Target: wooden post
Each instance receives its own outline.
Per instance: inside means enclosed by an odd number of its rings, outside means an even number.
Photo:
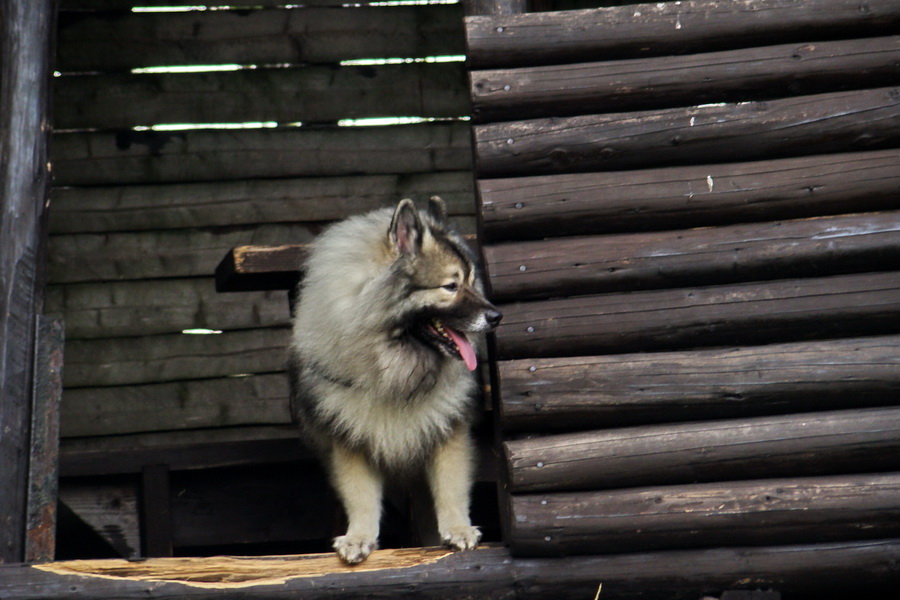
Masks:
[[[34,0],[29,2],[4,1],[0,6],[0,162],[0,491],[0,561],[24,561],[28,480],[30,439],[37,318],[43,307],[43,272],[46,229],[46,195],[49,179],[48,150],[49,128],[49,85],[52,43],[56,11],[56,0]]]

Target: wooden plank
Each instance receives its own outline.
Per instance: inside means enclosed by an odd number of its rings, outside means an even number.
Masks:
[[[303,265],[311,246],[302,244],[275,246],[237,246],[227,253],[216,269],[216,289],[220,292],[249,291],[279,289],[294,290],[302,276]]]
[[[107,542],[121,557],[136,558],[141,554],[141,545],[139,519],[139,505],[137,485],[131,481],[99,482],[95,480],[90,482],[78,481],[62,481],[60,489],[60,502]]]
[[[868,90],[804,96],[761,102],[755,102],[511,122],[474,126],[478,173],[484,177],[630,169],[689,164],[754,160],[802,155],[810,152],[827,153],[874,149],[895,144],[900,137],[900,93],[891,87]]]
[[[133,131],[55,134],[53,144],[54,177],[57,185],[97,185],[232,180],[275,177],[336,176],[367,174],[409,174],[439,171],[460,171],[471,167],[470,128],[466,122],[382,127],[290,128],[233,130],[155,131]]]
[[[208,73],[75,75],[55,79],[54,116],[56,129],[119,128],[175,123],[220,123],[273,122],[334,123],[342,119],[390,117],[456,118],[470,114],[470,105],[463,62],[431,64],[421,63],[343,67],[319,66],[293,68],[253,69]]]
[[[565,434],[506,441],[503,446],[510,473],[510,489],[513,493],[566,490],[589,490],[730,480],[838,474],[852,472],[884,472],[900,469],[900,407],[861,409],[746,419],[634,427]]]
[[[67,328],[67,340],[138,336],[181,332],[186,329],[205,328],[216,330],[235,330],[285,326],[289,324],[289,308],[284,291],[258,292],[251,296],[243,295],[216,294],[213,278],[205,278],[112,282],[50,286],[47,295],[47,310],[63,313]]]
[[[83,340],[72,340],[67,344],[68,359],[66,364],[64,381],[67,388],[122,385],[222,377],[240,374],[269,373],[283,371],[290,333],[286,327],[222,332],[216,335],[180,334],[146,336],[142,337]]]
[[[547,431],[610,427],[719,418],[741,418],[770,414],[894,404],[900,395],[900,336],[876,337],[710,350],[551,359],[529,359],[499,362],[499,417],[502,428],[514,431]]]
[[[136,7],[164,7],[181,6],[171,0],[60,0],[60,10],[84,11],[89,10],[117,10],[124,11]],[[202,0],[202,3],[190,6],[209,7],[243,7],[247,0],[237,3],[233,0]],[[279,8],[285,6],[285,0],[252,0],[252,8]],[[346,4],[345,0],[306,0],[302,6],[342,6]],[[354,4],[366,5],[379,0],[360,0]]]
[[[60,404],[63,384],[62,379],[64,336],[64,324],[60,318],[40,315],[36,326],[37,336],[35,364],[35,381],[32,399],[30,435],[29,478],[26,531],[24,557],[27,562],[42,562],[54,560],[56,539],[59,457]]]
[[[164,557],[173,555],[173,536],[174,528],[172,518],[170,474],[167,465],[155,464],[143,467],[141,474],[140,496],[141,500],[140,506],[141,526],[142,556]]]
[[[900,21],[900,9],[890,0],[867,2],[864,10],[853,0],[759,0],[751,4],[714,0],[686,0],[680,3],[651,3],[580,10],[466,18],[469,59],[475,67],[514,66],[594,60],[600,55],[607,58],[653,56],[799,41],[821,41],[835,35],[846,37],[864,36],[887,32]]]
[[[196,11],[173,13],[111,13],[98,15],[71,13],[61,13],[58,39],[59,51],[56,69],[63,72],[108,71],[126,71],[133,68],[175,65],[217,65],[226,64],[255,65],[335,63],[345,60],[384,58],[417,58],[465,54],[461,5],[428,5],[424,6],[336,8],[297,8],[286,10]]]
[[[579,297],[541,302],[501,305],[505,317],[496,332],[499,359],[614,353],[672,349],[710,345],[736,345],[783,342],[845,335],[896,334],[900,319],[900,279],[895,272],[778,281]]]
[[[71,597],[72,587],[97,600],[142,598],[233,599],[269,593],[275,583],[286,593],[309,600],[353,596],[375,598],[424,598],[426,593],[439,598],[496,598],[499,591],[511,598],[581,600],[594,597],[601,582],[604,590],[615,589],[617,599],[694,600],[714,590],[752,589],[774,587],[791,594],[866,594],[872,596],[891,587],[899,573],[900,541],[888,540],[796,545],[570,557],[564,563],[556,559],[512,559],[507,548],[491,547],[456,554],[443,549],[376,550],[365,565],[353,567],[343,566],[334,554],[244,558],[229,557],[154,559],[138,562],[120,560],[63,562],[40,566],[0,565],[0,573],[10,593],[21,600],[53,600]]]
[[[66,438],[61,441],[60,456],[60,477],[133,474],[138,473],[146,464],[167,464],[172,471],[189,471],[251,465],[307,461],[313,456],[302,442],[299,429],[295,424],[271,426],[254,426],[130,434],[113,436]]]
[[[471,78],[473,114],[481,122],[651,109],[727,101],[743,101],[801,94],[807,95],[848,89],[891,85],[900,82],[896,65],[900,57],[900,36],[771,46],[683,56],[674,56],[472,72]]]
[[[158,431],[172,431],[198,428],[255,425],[283,425],[292,423],[289,405],[287,378],[282,374],[271,374],[124,387],[80,388],[66,390],[62,407],[61,436],[69,437],[111,435]]]
[[[484,252],[494,300],[513,301],[601,292],[712,284],[767,278],[825,275],[856,270],[900,268],[900,211],[876,213],[662,232],[562,238],[551,240],[509,243],[484,247]]]
[[[718,225],[736,222],[791,218],[898,208],[896,190],[900,182],[900,150],[890,149],[870,152],[811,156],[770,161],[678,167],[623,172],[571,174],[504,179],[481,179],[478,183],[484,232],[487,239],[539,239],[550,236]]]
[[[787,540],[800,543],[881,538],[895,535],[900,528],[900,476],[896,473],[781,479],[607,491],[525,495],[511,497],[512,520],[511,549],[515,555],[567,555],[583,553],[614,553],[663,549],[736,545],[765,545]]]
[[[291,178],[177,184],[87,187],[54,187],[49,227],[51,234],[157,230],[243,225],[247,223],[330,222],[380,207],[395,205],[399,198],[409,197],[422,203],[435,193],[443,198],[451,216],[472,215],[474,211],[474,187],[470,171],[444,172],[366,176]]]
[[[28,452],[32,405],[37,314],[41,314],[44,298],[44,272],[47,195],[50,179],[48,158],[49,128],[49,89],[53,31],[57,6],[55,0],[42,0],[28,3],[4,3],[0,20],[0,129],[0,285],[0,490],[0,562],[24,560],[26,551],[27,495],[29,484]]]

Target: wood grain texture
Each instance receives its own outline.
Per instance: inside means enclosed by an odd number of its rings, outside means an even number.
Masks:
[[[471,76],[472,114],[480,121],[496,121],[649,109],[730,101],[747,101],[801,94],[806,95],[848,89],[891,85],[900,82],[896,65],[900,57],[900,37],[888,37],[770,46],[684,56],[675,56],[472,72]]]
[[[867,90],[803,96],[766,101],[548,119],[539,119],[474,126],[477,166],[479,177],[489,177],[630,169],[703,163],[757,160],[820,153],[856,151],[886,147],[900,139],[900,92],[893,87]]]
[[[505,317],[496,332],[498,354],[501,359],[614,353],[672,349],[710,345],[737,345],[794,341],[836,336],[895,333],[900,302],[900,280],[895,273],[871,273],[804,279],[578,297],[541,302],[501,305]]]
[[[765,0],[750,2],[734,2],[718,0],[687,0],[680,3],[650,3],[555,12],[540,12],[515,15],[466,17],[466,30],[470,62],[479,68],[489,67],[587,61],[598,57],[639,57],[761,45],[793,41],[820,41],[838,33],[850,37],[887,32],[900,21],[900,9],[890,0],[874,0],[863,7],[853,0]]]
[[[542,431],[573,430],[719,418],[734,418],[893,404],[900,395],[900,336],[883,336],[736,348],[545,359],[535,358],[498,362],[499,416],[503,428],[513,431]]]
[[[900,150],[888,149],[870,152],[811,156],[753,162],[658,168],[624,172],[581,173],[501,179],[479,179],[478,184],[484,233],[487,240],[534,239],[562,235],[677,228],[858,212],[900,207],[895,191],[900,183]]]
[[[896,536],[900,526],[897,500],[900,496],[900,476],[896,473],[881,474],[781,479],[589,492],[524,495],[511,497],[512,526],[510,538],[512,553],[520,555],[571,555],[585,552],[600,553],[643,552],[668,548],[711,547],[727,545],[756,546],[789,539],[794,543],[806,543]]]

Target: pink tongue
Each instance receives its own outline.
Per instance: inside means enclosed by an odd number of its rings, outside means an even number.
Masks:
[[[470,371],[474,371],[477,366],[477,360],[474,349],[465,336],[444,325],[445,332],[449,335],[456,345],[467,367]]]

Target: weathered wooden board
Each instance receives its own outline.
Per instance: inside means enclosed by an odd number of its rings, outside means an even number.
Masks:
[[[216,330],[234,330],[288,325],[289,321],[289,310],[286,293],[282,291],[258,292],[248,295],[216,294],[213,278],[176,279],[76,284],[48,287],[47,310],[64,313],[68,339],[102,338],[139,336],[181,332],[186,329],[205,328]]]
[[[376,599],[417,598],[495,598],[499,595],[522,600],[547,599],[582,600],[614,591],[617,599],[694,600],[713,591],[770,588],[793,594],[875,594],[891,589],[899,573],[900,541],[886,540],[749,548],[726,548],[598,556],[570,557],[563,566],[555,559],[512,559],[506,548],[484,548],[460,554],[434,548],[375,551],[366,564],[350,567],[341,564],[334,554],[246,558],[225,557],[158,559],[136,562],[120,560],[63,562],[45,566],[0,565],[0,573],[10,594],[22,600],[52,600],[70,598],[74,590],[97,600],[160,599],[175,596],[189,600],[234,600],[271,594],[275,585],[286,594],[303,599],[337,599],[352,596]]]
[[[888,407],[730,420],[634,427],[565,434],[506,441],[503,445],[510,476],[509,483],[511,492],[530,492],[564,490],[590,490],[731,480],[835,474],[854,472],[885,472],[900,469],[900,407]]]
[[[863,10],[854,0],[758,0],[751,3],[737,3],[726,0],[686,0],[680,3],[650,3],[572,11],[531,13],[516,15],[466,17],[469,59],[477,68],[595,60],[599,56],[611,58],[625,56],[637,57],[702,51],[794,41],[820,41],[836,34],[852,37],[888,32],[900,21],[900,8],[891,0],[877,0],[866,3]]]
[[[609,427],[718,418],[736,418],[770,414],[894,404],[900,396],[900,336],[875,337],[709,350],[548,359],[528,359],[498,362],[499,417],[502,428],[514,431],[548,431]]]
[[[501,302],[613,291],[699,285],[752,280],[833,274],[841,272],[900,268],[900,212],[876,213],[662,232],[567,238],[502,244],[485,247],[484,251],[493,297]]]
[[[54,176],[57,185],[97,185],[234,180],[275,177],[336,176],[367,174],[409,174],[439,171],[461,171],[471,166],[470,129],[466,122],[379,127],[291,128],[236,130],[155,131],[133,131],[55,134],[52,147]]]
[[[217,335],[196,335],[174,334],[124,338],[73,340],[69,342],[64,382],[67,388],[91,387],[212,378],[246,374],[279,372],[284,369],[287,346],[290,334],[288,328],[271,328],[224,332]]]
[[[291,424],[287,378],[282,374],[273,374],[128,386],[65,389],[61,420],[61,436],[68,437],[111,435],[143,432],[254,425]]]
[[[60,502],[80,519],[105,539],[120,556],[128,558],[137,558],[141,552],[139,502],[136,482],[113,481],[99,482],[95,480],[90,482],[78,481],[63,481],[60,490]]]
[[[895,537],[900,529],[900,473],[887,473],[720,483],[609,491],[524,495],[511,497],[511,551],[518,555],[567,555],[583,553],[615,553],[664,549],[737,545],[764,545],[783,540],[802,543]]]
[[[128,10],[132,7],[163,7],[180,6],[171,0],[60,0],[60,10]],[[237,3],[233,0],[202,0],[202,4],[192,5],[203,7],[228,7],[243,6],[243,3]],[[286,6],[285,0],[252,0],[252,6],[259,8],[274,8]],[[306,0],[303,6],[341,6],[347,3],[343,0]],[[362,5],[373,3],[378,0],[360,0],[354,3]]]
[[[468,115],[470,108],[463,62],[436,64],[417,63],[373,66],[274,68],[202,73],[81,75],[62,76],[55,80],[54,113],[56,130],[90,128],[109,129],[177,123],[242,123],[247,122],[310,123],[334,123],[340,120],[379,117],[408,117],[453,118]]]
[[[216,289],[220,292],[230,292],[281,289],[292,290],[296,287],[302,276],[303,264],[308,254],[310,246],[305,244],[294,244],[277,246],[242,246],[234,248],[226,254],[216,269]]]
[[[496,333],[498,356],[502,359],[538,356],[563,356],[671,349],[709,345],[736,345],[780,342],[845,335],[895,334],[900,326],[900,276],[889,272],[767,282],[578,297],[540,302],[501,305],[504,317]]]
[[[900,82],[896,65],[900,57],[900,36],[783,45],[690,55],[685,57],[664,57],[472,72],[471,78],[473,116],[482,121],[507,120],[648,109],[729,101],[743,101],[801,94],[814,94],[839,90],[890,85]]]
[[[727,224],[734,222],[823,215],[900,207],[896,192],[900,183],[900,150],[890,149],[861,153],[819,155],[770,161],[663,168],[624,172],[570,174],[503,179],[480,179],[478,184],[484,233],[487,239],[539,239],[550,236]]]
[[[441,195],[451,216],[474,214],[474,186],[470,170],[397,175],[291,178],[177,184],[54,188],[49,227],[51,234],[158,230],[291,222],[318,223],[333,221],[380,207],[393,205],[406,196],[422,203],[433,195]]]
[[[389,58],[419,58],[464,54],[462,8],[459,4],[396,7],[386,10],[382,7],[334,8],[297,8],[289,10],[203,11],[173,13],[113,13],[100,15],[67,13],[60,14],[57,69],[62,72],[105,71],[126,71],[133,68],[178,65],[219,65],[224,64],[257,65],[335,63],[345,60]]]
[[[313,456],[302,442],[299,428],[295,424],[284,425],[234,427],[130,434],[114,436],[68,438],[61,440],[60,455],[60,477],[69,477],[130,474],[139,473],[146,464],[167,464],[172,471],[183,471],[310,460]]]
[[[626,169],[784,157],[818,153],[842,152],[886,147],[900,140],[900,90],[894,87],[794,97],[762,102],[752,102],[635,112],[509,122],[474,126],[478,173],[485,177]]]

